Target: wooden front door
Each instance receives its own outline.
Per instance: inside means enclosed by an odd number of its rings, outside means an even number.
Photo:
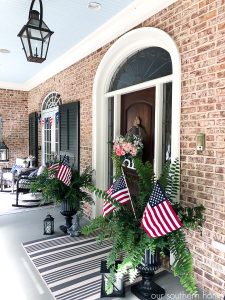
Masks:
[[[135,119],[137,116],[140,120],[140,124],[142,135],[143,142],[144,146],[143,153],[143,158],[142,156],[143,161],[150,161],[153,165],[154,153],[154,135],[155,113],[155,87],[123,95],[121,99],[121,134],[124,135],[132,128]]]

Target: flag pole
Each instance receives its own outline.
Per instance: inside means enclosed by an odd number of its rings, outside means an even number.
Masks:
[[[132,200],[129,189],[127,184],[125,175],[123,169],[123,167],[121,167],[122,172],[125,182],[125,183],[127,187],[130,199],[133,211],[136,221],[137,219],[136,214],[134,208]]]

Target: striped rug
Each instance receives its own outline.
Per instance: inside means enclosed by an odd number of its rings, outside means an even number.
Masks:
[[[44,240],[40,240],[26,243],[23,243],[23,246],[30,259],[40,274],[42,278],[50,290],[55,299],[60,300],[91,300],[100,299],[100,292],[101,276],[99,272],[101,260],[106,258],[111,248],[111,241],[104,241],[100,246],[96,241],[95,236],[87,237],[74,237],[64,236],[62,237],[57,237]]]

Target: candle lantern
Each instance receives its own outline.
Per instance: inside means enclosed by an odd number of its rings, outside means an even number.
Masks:
[[[9,161],[9,150],[5,143],[3,141],[1,142],[0,140],[0,161]]]
[[[102,274],[101,291],[101,298],[108,297],[106,298],[113,297],[125,297],[125,288],[123,280],[123,276],[120,275],[122,274],[118,274],[118,276],[116,276],[116,281],[113,285],[113,289],[112,293],[108,294],[106,293],[105,289],[110,272],[110,271],[107,267],[107,263],[104,259],[101,263],[100,273]],[[116,266],[122,262],[120,261],[116,261],[115,264]]]
[[[49,213],[44,220],[44,235],[50,235],[54,233],[54,219]]]
[[[39,0],[40,8],[40,12],[36,10],[33,10],[35,0],[32,0],[29,12],[29,16],[27,24],[23,26],[18,35],[21,39],[21,40],[26,57],[29,62],[41,63],[46,60],[47,55],[51,36],[54,33],[51,31],[43,20],[43,9],[42,0]]]

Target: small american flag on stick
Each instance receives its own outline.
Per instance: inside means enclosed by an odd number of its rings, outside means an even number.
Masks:
[[[107,193],[110,197],[111,199],[115,200],[122,205],[123,205],[131,201],[130,196],[130,194],[127,186],[125,177],[124,176],[120,176],[112,185],[108,190]],[[110,213],[111,211],[115,210],[115,206],[110,202],[107,201],[107,199],[104,200],[103,209],[103,215],[104,217]]]
[[[68,164],[68,157],[66,156],[64,156],[62,163],[59,167],[59,172],[58,170],[57,178],[62,181],[65,185],[69,186],[71,182],[72,175],[72,171],[69,165]]]
[[[149,237],[153,238],[163,236],[171,232],[180,228],[182,224],[179,218],[174,211],[169,201],[166,197],[159,183],[157,182],[154,187],[152,194],[151,194],[147,205],[144,212],[142,220],[141,227],[145,230]]]

